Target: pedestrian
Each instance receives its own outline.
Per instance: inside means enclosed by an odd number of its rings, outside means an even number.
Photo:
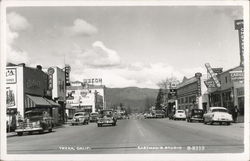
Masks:
[[[238,105],[234,106],[232,113],[233,118],[233,122],[236,123],[237,122],[237,118],[238,116],[239,110],[237,106]]]

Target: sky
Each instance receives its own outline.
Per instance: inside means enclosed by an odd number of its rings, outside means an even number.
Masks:
[[[82,7],[11,7],[7,8],[7,30],[7,62],[18,63],[24,63],[28,66],[34,67],[39,64],[44,68],[52,66],[57,66],[63,68],[65,63],[71,66],[70,80],[73,81],[91,78],[102,78],[104,84],[108,87],[126,87],[133,86],[143,88],[158,88],[157,83],[169,77],[175,77],[181,81],[184,76],[189,77],[193,77],[196,72],[206,73],[205,63],[209,63],[213,67],[223,67],[224,70],[238,66],[240,63],[238,31],[234,29],[234,20],[243,18],[242,8],[238,6],[112,6],[100,6]]]

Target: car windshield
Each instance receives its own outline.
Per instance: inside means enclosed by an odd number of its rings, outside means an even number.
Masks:
[[[228,110],[226,109],[213,109],[212,112],[224,112],[228,113]]]
[[[177,111],[177,113],[184,113],[184,111]]]
[[[78,113],[73,116],[84,116],[84,114],[80,113]]]
[[[199,114],[204,112],[201,110],[194,110],[193,112]]]
[[[43,112],[37,111],[32,111],[34,112],[29,112],[25,113],[25,116],[26,118],[39,117],[43,115]]]
[[[104,116],[111,117],[112,115],[112,111],[103,111],[101,112],[102,116]]]
[[[160,114],[163,112],[160,110],[156,110],[155,113]]]

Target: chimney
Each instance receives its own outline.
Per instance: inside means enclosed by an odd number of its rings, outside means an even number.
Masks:
[[[17,65],[21,66],[25,67],[25,63],[21,63]]]
[[[38,70],[42,70],[42,66],[41,65],[37,65],[36,67]]]

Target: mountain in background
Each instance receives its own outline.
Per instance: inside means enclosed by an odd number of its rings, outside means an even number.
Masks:
[[[125,88],[106,88],[105,95],[107,108],[116,107],[120,105],[121,103],[126,109],[130,108],[131,110],[131,112],[142,112],[144,111],[153,105],[155,105],[155,101],[158,93],[158,89],[141,88],[135,87],[129,87]]]

